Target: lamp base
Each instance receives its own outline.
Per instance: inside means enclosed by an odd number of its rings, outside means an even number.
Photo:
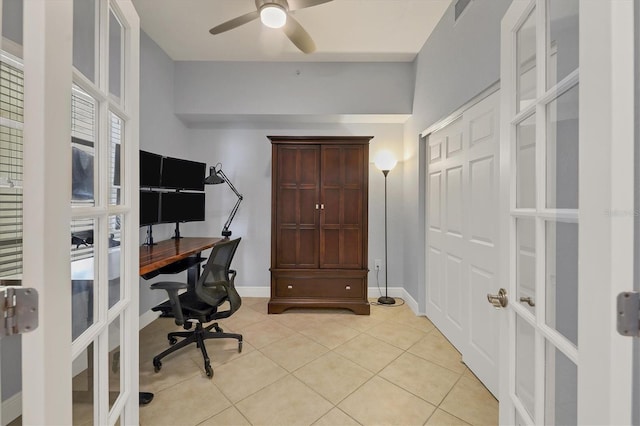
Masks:
[[[380,304],[387,305],[391,305],[395,304],[395,299],[391,297],[383,297],[385,296],[378,298],[378,303]]]

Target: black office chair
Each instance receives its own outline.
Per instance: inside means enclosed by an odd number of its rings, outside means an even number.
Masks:
[[[223,332],[216,322],[206,327],[202,325],[215,320],[229,317],[241,307],[241,299],[234,286],[236,271],[229,268],[241,238],[237,239],[222,241],[214,246],[200,277],[194,288],[188,288],[188,284],[181,282],[159,282],[151,285],[151,289],[162,289],[167,291],[171,306],[171,310],[177,325],[181,325],[186,330],[190,330],[195,321],[195,329],[191,331],[172,332],[167,335],[171,347],[153,358],[154,371],[158,372],[162,366],[161,359],[174,352],[192,343],[196,343],[197,347],[201,350],[204,360],[204,365],[207,376],[212,378],[213,370],[204,343],[206,339],[233,338],[238,340],[238,352],[242,351],[242,335]],[[229,302],[229,309],[224,311],[217,311],[224,302]],[[188,289],[183,293],[178,295],[180,289]],[[179,343],[177,337],[185,338]]]

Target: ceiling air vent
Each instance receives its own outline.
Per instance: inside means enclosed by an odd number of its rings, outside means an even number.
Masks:
[[[466,7],[470,4],[471,0],[458,0],[455,5],[455,20],[457,21],[460,16],[463,12]]]

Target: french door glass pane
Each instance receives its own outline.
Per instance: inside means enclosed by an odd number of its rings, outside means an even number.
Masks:
[[[529,218],[518,218],[516,221],[516,247],[517,251],[516,256],[516,279],[517,289],[516,300],[519,301],[523,298],[531,300],[531,303],[535,303],[536,297],[535,291],[536,273],[536,252],[535,229],[535,219]],[[521,304],[528,309],[533,314],[535,314],[535,308],[526,302]]]
[[[74,84],[72,94],[71,112],[72,156],[72,206],[95,206],[95,193],[94,195],[96,168],[94,158],[96,151],[96,144],[97,120],[96,116],[97,106],[96,100],[89,95],[79,87]]]
[[[579,0],[550,0],[547,5],[548,23],[548,39],[546,48],[547,54],[547,89],[551,88],[565,77],[578,68],[579,38]]]
[[[90,326],[94,323],[94,284],[96,277],[96,271],[94,262],[95,258],[93,243],[95,225],[93,219],[80,219],[72,221],[71,226],[71,265],[72,309],[72,337],[74,340],[84,332]]]
[[[123,29],[119,21],[112,11],[110,11],[109,24],[109,91],[116,99],[120,100],[121,96],[122,78],[121,65],[122,67],[122,51]]]
[[[123,216],[121,215],[109,216],[109,239],[108,262],[109,296],[109,308],[113,307],[122,297],[121,284],[122,286],[121,275],[121,246],[120,248],[123,220]]]
[[[72,423],[75,425],[89,425],[94,424],[93,418],[94,410],[94,376],[95,372],[94,367],[94,344],[93,342],[72,362]]]
[[[3,120],[0,130],[0,277],[9,278],[18,278],[22,272],[22,232],[23,162],[23,136],[22,125],[24,121],[24,104],[23,93],[24,79],[22,70],[5,62],[0,62],[0,116]],[[4,9],[8,7],[7,3],[3,3]]]
[[[120,205],[123,198],[122,186],[121,184],[123,169],[123,159],[121,154],[122,150],[124,121],[114,113],[110,112],[110,119],[109,134],[110,146],[109,189],[109,205]]]
[[[96,62],[97,54],[97,48],[96,43],[98,26],[96,17],[97,15],[97,4],[95,0],[73,0],[73,66],[92,82],[96,83],[97,66]]]
[[[575,223],[546,221],[546,272],[545,276],[546,292],[546,324],[555,329],[578,347],[578,235],[579,225]]]
[[[122,336],[121,332],[122,326],[122,319],[120,315],[116,319],[109,324],[109,330],[108,334],[109,346],[108,350],[109,354],[109,380],[108,384],[109,400],[109,409],[111,409],[121,392],[121,375],[120,352],[122,346],[121,341]]]
[[[578,84],[553,101],[548,104],[547,109],[546,178],[546,204],[548,208],[578,209],[579,140],[578,97]]]
[[[545,352],[546,353],[545,362],[546,370],[545,377],[545,425],[577,425],[577,366],[559,350],[547,340]]]
[[[2,37],[21,46],[23,43],[23,0],[3,0],[2,5]]]
[[[515,387],[516,395],[522,403],[531,417],[535,419],[534,412],[535,414],[535,332],[532,326],[516,314],[516,385]]]
[[[536,136],[535,129],[536,117],[533,115],[517,125],[516,130],[516,194],[516,208],[535,208],[536,204],[535,161],[535,142]]]
[[[522,26],[517,32],[516,38],[517,60],[517,111],[522,110],[535,101],[536,95],[536,45],[535,8],[530,14]]]

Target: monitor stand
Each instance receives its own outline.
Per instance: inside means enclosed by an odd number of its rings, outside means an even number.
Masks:
[[[144,246],[152,246],[157,244],[155,243],[154,242],[152,232],[152,225],[148,225],[147,230],[147,239],[143,245]]]
[[[176,228],[175,226],[174,237],[173,235],[172,239],[180,239],[182,238],[180,234],[179,222],[176,222]]]

